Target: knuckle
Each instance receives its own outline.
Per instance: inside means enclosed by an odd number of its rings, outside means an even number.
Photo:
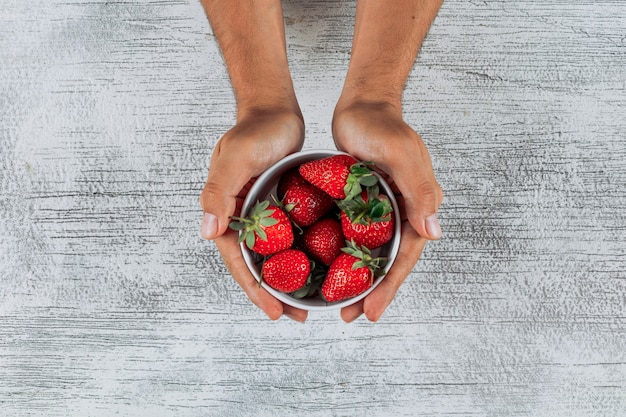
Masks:
[[[443,199],[443,191],[440,185],[435,181],[424,181],[426,182],[419,183],[417,187],[418,194],[422,206],[429,209],[429,211],[435,212],[440,205]]]
[[[437,186],[431,182],[423,182],[418,185],[418,190],[420,197],[423,201],[435,201],[437,196],[438,192]]]
[[[209,180],[205,184],[200,196],[200,202],[201,206],[205,209],[213,203],[222,199],[223,191],[221,186],[217,183]]]

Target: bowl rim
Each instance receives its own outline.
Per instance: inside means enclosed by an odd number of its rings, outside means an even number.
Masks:
[[[381,276],[376,278],[372,286],[358,296],[335,302],[327,302],[320,298],[308,299],[297,299],[286,293],[280,292],[261,282],[261,286],[273,296],[284,303],[293,307],[309,311],[327,311],[339,309],[356,303],[363,299],[375,289],[383,280],[391,268],[398,253],[401,235],[401,223],[399,207],[392,189],[380,174],[374,172],[378,178],[381,190],[389,199],[395,214],[394,229],[393,235],[389,245],[388,261]],[[307,161],[335,155],[349,155],[348,153],[331,149],[310,149],[293,153],[281,159],[259,176],[249,190],[242,204],[240,217],[244,217],[253,204],[265,197],[259,195],[267,185],[267,181],[276,176],[281,175],[289,169]],[[251,250],[246,247],[245,242],[240,242],[240,248],[248,269],[257,282],[261,281],[260,275],[253,257]]]

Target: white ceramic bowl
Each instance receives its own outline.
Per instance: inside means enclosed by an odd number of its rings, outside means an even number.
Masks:
[[[344,153],[334,150],[308,150],[289,155],[278,162],[258,177],[246,197],[242,205],[241,216],[245,217],[256,202],[268,199],[272,202],[270,195],[276,196],[276,188],[278,181],[283,174],[290,169],[306,162]],[[317,311],[337,309],[353,304],[367,296],[384,278],[384,274],[376,279],[371,287],[363,293],[355,297],[340,301],[331,303],[325,301],[319,297],[298,299],[274,289],[264,283],[260,284],[273,296],[288,305],[308,311]],[[381,192],[387,195],[392,205],[396,218],[394,224],[395,229],[391,241],[379,248],[372,251],[373,256],[383,256],[388,258],[388,262],[384,270],[385,274],[389,271],[398,252],[400,241],[400,222],[398,205],[393,193],[389,186],[377,173],[379,180],[379,185]],[[262,258],[248,249],[243,241],[241,247],[244,259],[253,275],[259,282],[262,264]]]

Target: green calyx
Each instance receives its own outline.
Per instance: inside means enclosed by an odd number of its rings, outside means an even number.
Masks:
[[[257,202],[247,217],[239,217],[231,216],[232,221],[228,224],[230,229],[240,232],[238,242],[240,243],[245,241],[246,246],[252,251],[257,235],[262,241],[267,241],[267,235],[264,228],[273,226],[278,223],[277,219],[271,217],[274,212],[274,209],[268,209],[269,205],[269,201],[264,201],[260,202]]]
[[[317,293],[321,287],[326,275],[328,268],[321,264],[317,264],[313,261],[311,261],[311,272],[307,278],[306,284],[301,288],[295,291],[290,294],[293,298],[299,299],[311,297],[317,294]]]
[[[373,257],[371,251],[367,247],[358,245],[353,241],[346,241],[347,246],[341,249],[344,252],[358,259],[352,266],[353,270],[358,268],[367,267],[372,274],[372,278],[382,276],[384,273],[384,269],[389,259],[385,257]]]
[[[352,199],[346,199],[336,202],[339,207],[348,217],[353,224],[359,223],[363,224],[367,224],[375,222],[382,222],[390,220],[393,209],[390,202],[387,198],[380,198],[379,189],[377,185],[367,187],[367,202],[360,194]]]
[[[344,192],[346,195],[345,199],[350,200],[359,195],[363,191],[363,186],[368,187],[375,186],[379,180],[369,167],[373,163],[367,162],[357,162],[350,167],[350,173],[346,180],[346,184],[344,187]]]

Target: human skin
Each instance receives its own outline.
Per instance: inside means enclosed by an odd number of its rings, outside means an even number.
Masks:
[[[377,321],[391,302],[399,288],[418,260],[428,240],[439,239],[442,232],[435,214],[443,199],[443,193],[435,178],[429,154],[421,137],[402,118],[402,93],[422,42],[443,1],[439,0],[396,0],[392,1],[358,0],[357,6],[351,59],[343,89],[335,109],[332,125],[333,135],[337,148],[353,155],[360,160],[373,161],[377,167],[390,176],[398,192],[402,210],[402,234],[399,253],[392,268],[378,287],[362,301],[342,310],[341,314],[344,321],[351,321],[363,314],[371,321]]]
[[[371,321],[378,320],[417,261],[428,239],[439,239],[441,232],[435,213],[442,200],[441,189],[435,180],[427,150],[418,134],[402,120],[402,92],[421,43],[442,2],[427,0],[395,0],[391,2],[371,0],[358,0],[352,55],[345,83],[333,117],[333,134],[337,147],[361,159],[375,162],[378,168],[389,175],[399,196],[402,218],[409,218],[402,224],[403,234],[397,259],[383,282],[361,302],[341,310],[341,315],[344,321],[351,321],[363,314]],[[288,66],[281,0],[236,1],[232,0],[201,0],[223,54],[237,102],[237,118],[235,126],[220,139],[213,152],[208,177],[200,198],[203,210],[202,237],[215,241],[226,266],[252,302],[260,308],[273,320],[285,315],[296,321],[306,321],[307,312],[284,304],[260,287],[244,262],[235,232],[228,229],[229,217],[238,213],[251,181],[281,158],[302,148],[304,137],[304,122],[295,94]]]
[[[235,126],[220,139],[212,154],[208,177],[200,198],[201,205],[204,211],[202,233],[204,238],[214,240],[228,269],[252,302],[260,308],[273,320],[280,318],[283,314],[297,321],[305,321],[308,312],[283,304],[258,285],[243,260],[236,233],[228,229],[229,217],[239,213],[249,182],[283,157],[302,148],[304,137],[304,122],[295,94],[288,66],[281,4],[279,0],[234,1],[202,0],[203,5],[221,49],[230,77],[237,103],[237,117]]]

